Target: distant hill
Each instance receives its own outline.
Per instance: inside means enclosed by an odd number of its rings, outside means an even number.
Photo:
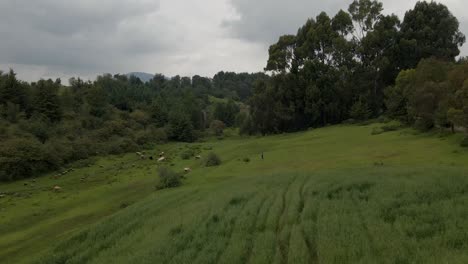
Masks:
[[[154,76],[155,75],[143,72],[130,72],[132,73],[128,73],[127,76],[132,76],[132,75],[139,78],[141,81],[146,82],[150,81]]]

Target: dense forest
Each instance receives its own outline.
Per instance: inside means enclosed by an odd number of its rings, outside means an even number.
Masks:
[[[94,82],[73,78],[69,80],[69,85],[63,85],[60,80],[41,80],[29,84],[18,80],[12,70],[7,73],[0,73],[0,141],[0,180],[12,180],[34,176],[46,171],[57,169],[71,162],[86,159],[94,155],[116,154],[134,151],[153,143],[164,142],[169,140],[191,142],[201,137],[212,134],[219,135],[224,127],[231,127],[245,119],[246,113],[240,109],[243,103],[250,95],[254,81],[269,77],[262,73],[256,74],[221,72],[210,78],[197,76],[168,78],[159,74],[146,83],[133,76],[119,75],[109,75],[98,76]],[[216,97],[224,100],[210,100]]]
[[[348,120],[361,121],[380,116],[384,114],[424,130],[437,126],[455,129],[468,126],[468,63],[463,59],[456,59],[460,53],[459,48],[466,41],[459,29],[459,23],[446,6],[435,2],[418,2],[412,10],[407,11],[402,22],[396,15],[384,15],[382,2],[368,0],[355,0],[346,11],[342,10],[332,17],[322,11],[315,19],[310,19],[293,35],[282,36],[270,48],[265,73],[243,73],[221,72],[210,78],[200,76],[171,78],[158,74],[148,82],[143,82],[135,76],[118,75],[101,75],[94,81],[85,81],[73,77],[66,86],[59,80],[41,80],[30,83],[19,81],[13,71],[0,74],[0,178],[5,181],[35,176],[96,155],[115,154],[134,151],[148,145],[169,140],[191,142],[209,134],[221,135],[224,127],[238,127],[243,134],[270,134],[296,131],[338,123]]]
[[[382,2],[366,0],[361,0],[352,2],[347,11],[340,10],[333,18],[323,12],[314,19],[309,19],[298,31],[296,35],[286,35],[279,38],[278,42],[270,47],[268,63],[265,70],[272,73],[272,78],[257,83],[250,102],[253,122],[256,126],[256,130],[264,134],[298,130],[338,123],[350,119],[359,121],[382,115],[387,110],[385,95],[392,97],[391,89],[386,93],[386,89],[395,85],[396,78],[401,71],[415,68],[422,59],[431,58],[453,64],[460,52],[459,48],[465,41],[465,37],[459,30],[459,22],[444,5],[434,2],[418,2],[412,10],[407,11],[402,22],[396,15],[384,15]],[[431,76],[420,76],[430,82]],[[421,100],[421,105],[426,105],[425,98]],[[423,86],[426,81],[420,80]],[[439,70],[449,70],[443,67]],[[391,107],[404,107],[400,105]]]

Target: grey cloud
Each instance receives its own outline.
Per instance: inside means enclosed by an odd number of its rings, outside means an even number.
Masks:
[[[324,10],[332,16],[340,9],[346,9],[351,0],[255,0],[205,0],[201,1],[185,0],[0,0],[0,70],[6,70],[12,66],[24,80],[36,80],[40,75],[44,78],[78,76],[90,78],[105,72],[116,73],[143,71],[153,73],[158,72],[168,75],[192,75],[197,74],[209,76],[221,70],[240,71],[261,71],[267,59],[268,53],[267,47],[284,34],[294,34],[307,18],[314,17]],[[387,13],[396,13],[402,18],[404,11],[414,6],[416,0],[383,0]],[[440,0],[448,5],[461,22],[462,30],[468,29],[468,18],[464,11],[466,6],[465,0]]]
[[[280,35],[289,34],[295,34],[300,26],[303,25],[308,18],[313,18],[323,11],[327,12],[331,16],[341,9],[346,10],[353,0],[292,0],[288,1],[280,0],[259,0],[255,1],[245,0],[230,0],[231,4],[238,15],[238,19],[225,20],[223,24],[231,33],[233,36],[247,41],[260,43],[267,45],[274,43]],[[463,0],[440,0],[439,2],[445,3],[461,22],[460,27],[463,32],[468,35],[468,19],[465,14],[466,4]],[[387,14],[394,13],[403,18],[405,11],[411,9],[418,0],[383,0],[384,7]],[[464,54],[468,54],[468,49],[464,46],[462,50]]]
[[[5,0],[0,2],[0,34],[2,38],[0,45],[0,60],[1,64],[37,65],[46,66],[55,71],[82,73],[105,71],[117,71],[122,69],[122,64],[136,65],[138,56],[142,54],[162,52],[172,47],[159,38],[163,29],[152,24],[148,25],[147,17],[155,15],[159,8],[159,1],[141,0],[103,0],[97,1],[91,0],[77,1],[43,0],[28,1],[20,0]]]
[[[294,34],[301,25],[303,25],[308,18],[314,17],[323,11],[334,14],[341,9],[346,9],[350,1],[344,0],[315,1],[311,0],[293,0],[289,1],[275,0],[259,0],[255,1],[245,0],[231,0],[232,5],[239,15],[239,19],[227,20],[224,22],[224,26],[231,30],[232,34],[239,38],[254,42],[269,43],[276,41],[279,36],[285,34]]]

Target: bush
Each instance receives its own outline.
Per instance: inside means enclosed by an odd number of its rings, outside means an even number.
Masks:
[[[192,149],[188,149],[186,150],[181,153],[181,157],[183,160],[187,160],[194,156],[195,153],[194,152]]]
[[[353,106],[351,108],[349,113],[351,118],[359,121],[363,121],[369,119],[372,113],[371,112],[367,104],[361,100],[360,100],[356,102],[355,102]]]
[[[172,188],[180,186],[182,183],[182,175],[171,170],[165,167],[160,167],[162,168],[158,168],[158,173],[160,180],[159,184],[157,185],[157,189],[161,189]]]
[[[420,118],[416,120],[415,124],[415,128],[423,132],[428,131],[434,127],[434,124],[432,120],[427,118]]]
[[[402,125],[398,122],[393,122],[389,123],[380,127],[373,128],[371,135],[378,135],[387,132],[397,131],[397,130],[401,129]]]
[[[249,163],[250,162],[250,158],[247,157],[242,160],[246,163]]]
[[[460,143],[460,146],[466,148],[468,148],[468,136],[465,136]]]
[[[219,166],[221,164],[221,160],[220,160],[219,156],[214,153],[209,153],[206,158],[205,162],[205,166],[208,167]]]
[[[45,171],[48,167],[47,154],[44,150],[43,145],[35,139],[15,138],[16,139],[7,140],[0,145],[0,181],[8,181],[31,177]]]

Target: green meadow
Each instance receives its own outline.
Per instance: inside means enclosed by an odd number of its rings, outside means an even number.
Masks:
[[[214,139],[192,144],[174,143],[146,150],[146,156],[153,156],[155,160],[142,160],[134,153],[99,158],[91,165],[83,165],[55,180],[55,173],[31,180],[0,185],[0,193],[6,193],[0,200],[0,263],[402,263],[468,263],[468,151],[458,146],[460,135],[419,134],[409,128],[372,136],[372,131],[383,124],[373,124],[365,126],[333,126],[300,133],[261,137],[230,136],[222,140]],[[186,166],[192,169],[180,187],[156,191],[158,180],[156,159],[162,150],[168,158],[164,165],[181,173]],[[203,157],[210,152],[217,153],[223,162],[220,166],[207,168],[197,159],[182,160],[179,155],[190,148]],[[54,185],[63,188],[60,192],[53,192]]]

